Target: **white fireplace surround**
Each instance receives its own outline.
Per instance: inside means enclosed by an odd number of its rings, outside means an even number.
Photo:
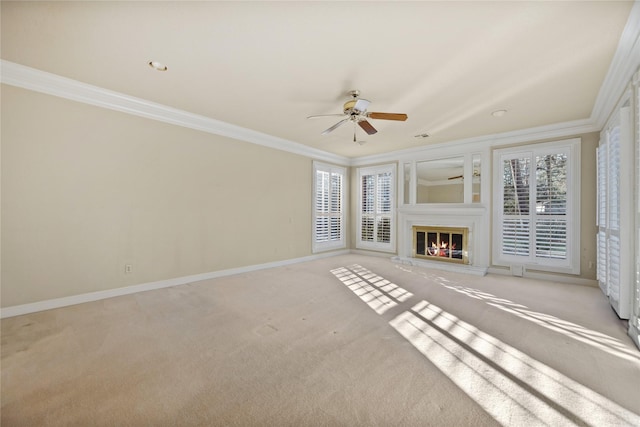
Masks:
[[[480,275],[485,275],[489,266],[490,254],[490,234],[488,214],[486,208],[478,204],[426,204],[424,205],[411,205],[403,206],[398,209],[398,255],[394,261],[406,264],[424,266],[444,270]],[[446,227],[463,227],[468,229],[468,238],[467,247],[469,264],[455,264],[439,261],[424,260],[413,257],[413,226]]]

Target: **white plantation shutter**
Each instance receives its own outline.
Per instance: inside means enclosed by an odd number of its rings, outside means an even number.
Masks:
[[[358,232],[356,247],[361,248],[388,251],[395,251],[395,238],[394,234],[395,220],[395,164],[376,167],[358,169],[359,189],[360,198],[359,199]]]
[[[606,255],[607,247],[607,239],[605,231],[599,231],[597,235],[597,278],[599,285],[603,292],[607,295],[609,294],[607,287],[607,259]]]
[[[329,209],[330,213],[330,235],[329,237],[331,241],[337,241],[341,239],[343,233],[342,214],[343,174],[336,172],[332,172],[330,176],[330,183],[331,187],[330,194],[330,205]]]
[[[602,132],[600,144],[597,151],[598,201],[597,223],[598,227],[597,244],[597,277],[600,288],[608,296],[612,306],[621,318],[629,318],[632,301],[632,293],[630,285],[633,279],[633,239],[624,237],[631,234],[634,211],[632,199],[629,195],[634,185],[626,177],[631,176],[634,160],[629,107],[621,107],[612,118],[606,129]]]
[[[600,286],[605,295],[609,294],[607,286],[607,231],[607,197],[608,193],[607,189],[608,185],[608,145],[606,140],[601,142],[597,150],[597,206],[596,225],[598,226],[597,241],[596,240],[597,248],[597,279]]]
[[[392,185],[393,185],[391,172],[386,172],[384,173],[378,174],[377,191],[377,202],[376,222],[377,242],[386,243],[390,243],[391,239],[392,192]]]
[[[617,235],[610,235],[606,247],[608,259],[607,262],[607,277],[609,298],[617,302],[620,300],[620,281],[621,277],[620,254],[620,237]]]
[[[314,162],[314,209],[313,240],[313,252],[345,247],[344,226],[344,214],[343,205],[345,186],[346,169],[340,167]]]
[[[361,240],[369,242],[374,242],[375,218],[375,175],[365,175],[361,177],[361,201],[362,205],[361,212]]]
[[[329,240],[329,219],[328,215],[329,209],[329,197],[330,193],[328,189],[328,185],[330,174],[330,172],[322,171],[316,171],[316,187],[315,191],[316,195],[316,205],[315,209],[316,213],[315,230],[315,242],[325,242]]]
[[[530,196],[530,159],[527,157],[503,159],[503,176],[504,180],[503,191],[503,224],[502,231],[503,253],[507,255],[520,256],[528,256],[530,252],[530,235],[531,223],[529,194]]]
[[[495,171],[496,192],[495,207],[496,212],[494,262],[498,265],[526,265],[533,269],[574,273],[579,272],[578,227],[579,216],[577,206],[579,191],[579,140],[570,140],[510,149],[496,150],[495,161],[498,166]]]
[[[616,125],[608,134],[608,164],[607,173],[608,207],[609,211],[608,220],[608,228],[612,230],[620,230],[620,126]]]
[[[530,223],[529,219],[523,218],[516,219],[510,218],[505,218],[503,222],[502,238],[503,244],[503,253],[508,255],[523,256],[529,256],[530,237]]]
[[[606,132],[606,141],[604,145],[606,164],[604,171],[606,183],[602,196],[606,212],[601,228],[605,244],[598,252],[598,265],[603,267],[602,276],[603,281],[599,283],[605,294],[617,301],[619,300],[620,272],[620,194],[619,190],[620,182],[620,128],[618,122],[614,127]]]
[[[535,241],[536,249],[535,253],[537,258],[562,259],[567,259],[567,189],[566,185],[567,179],[567,153],[555,153],[536,156],[536,189],[535,193],[536,207],[536,222]]]

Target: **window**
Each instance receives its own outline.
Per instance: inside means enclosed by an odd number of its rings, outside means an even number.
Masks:
[[[358,169],[359,190],[357,242],[355,246],[359,248],[395,252],[395,178],[396,166],[394,164],[375,167],[362,168]]]
[[[346,169],[341,167],[314,162],[314,193],[313,252],[342,248],[346,247],[344,226],[345,220],[344,209]]]
[[[579,152],[580,148],[578,139],[499,150],[494,153],[495,212],[494,261],[495,265],[524,265],[537,270],[561,272],[579,274]]]
[[[596,218],[598,229],[597,240],[598,248],[597,255],[598,267],[597,276],[600,287],[608,297],[612,306],[621,318],[629,318],[632,302],[632,292],[630,286],[633,280],[633,255],[634,248],[632,239],[625,237],[631,235],[634,208],[631,197],[623,196],[632,193],[633,183],[625,178],[633,175],[633,150],[630,108],[628,103],[618,109],[601,135],[601,140],[597,152],[598,182],[597,191],[598,209]]]

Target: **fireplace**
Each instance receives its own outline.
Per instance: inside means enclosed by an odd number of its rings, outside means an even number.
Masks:
[[[489,216],[486,208],[478,204],[423,204],[402,206],[398,210],[398,255],[395,260],[399,263],[475,275],[484,276],[487,272],[490,261],[490,253]],[[435,252],[435,250],[427,251],[427,246],[433,247],[434,241],[437,246],[442,246],[443,238],[449,249],[448,255],[446,250]],[[429,233],[441,233],[435,236],[435,240],[429,241]],[[456,244],[455,251],[449,246],[450,241]],[[418,230],[420,234],[420,246],[418,246]],[[462,246],[460,246],[460,236],[462,236]]]
[[[412,226],[413,242],[413,257],[417,258],[463,264],[468,264],[468,228],[455,227]]]

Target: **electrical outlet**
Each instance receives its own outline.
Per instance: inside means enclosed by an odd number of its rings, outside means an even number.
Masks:
[[[125,274],[129,274],[132,273],[133,266],[131,265],[133,264],[125,264],[125,266],[124,270]]]

